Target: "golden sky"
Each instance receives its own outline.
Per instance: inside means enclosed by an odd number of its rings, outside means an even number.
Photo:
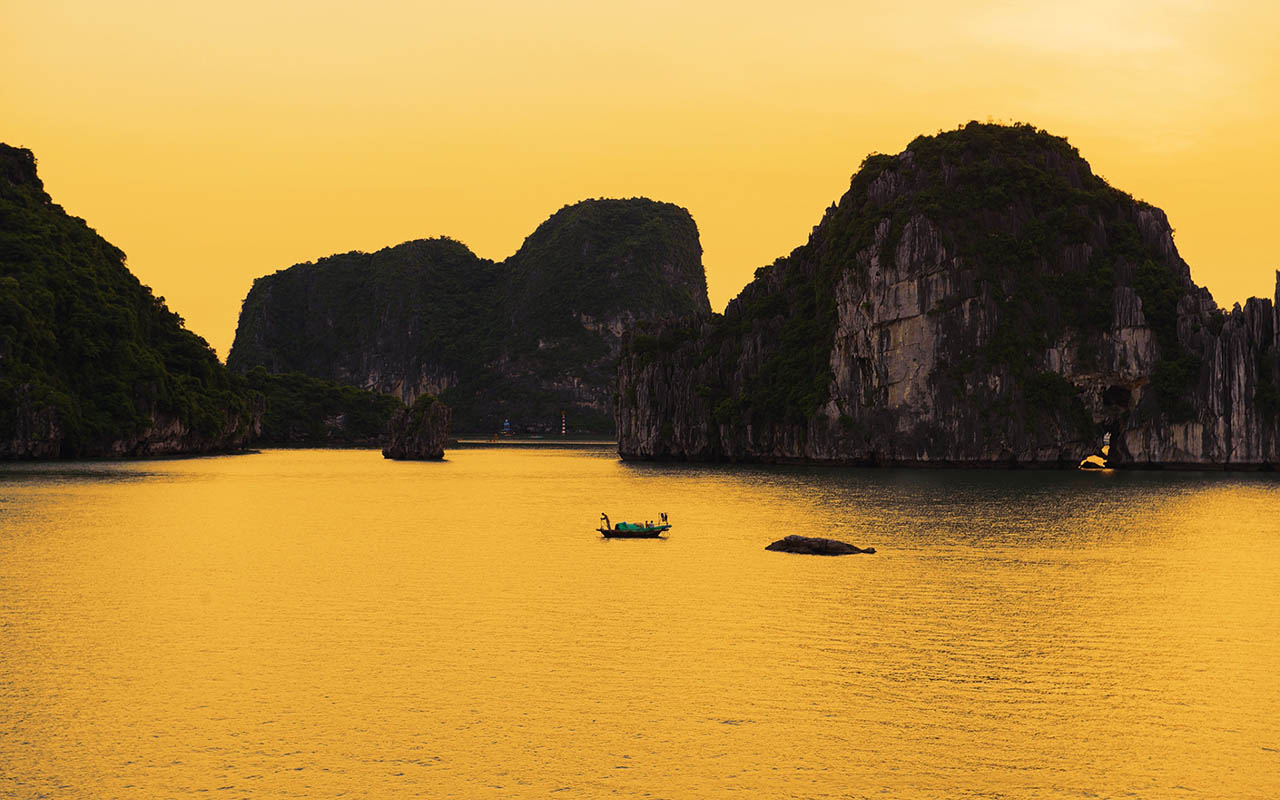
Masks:
[[[0,0],[0,140],[35,150],[48,192],[129,255],[129,267],[226,358],[242,300],[254,277],[325,255],[443,234],[459,239],[481,256],[502,260],[556,208],[585,198],[646,196],[688,207],[700,228],[713,307],[720,311],[760,266],[800,245],[868,152],[898,152],[916,135],[955,127],[970,119],[1030,122],[1070,139],[1110,183],[1167,210],[1193,277],[1227,307],[1252,295],[1272,297],[1280,259],[1273,224],[1280,207],[1280,6],[1275,3],[1087,0],[1051,3],[906,1],[886,2],[636,2],[475,0],[468,2],[245,0],[187,3],[170,0]]]

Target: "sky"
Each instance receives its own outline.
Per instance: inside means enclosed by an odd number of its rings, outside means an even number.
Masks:
[[[448,234],[483,257],[502,260],[557,208],[586,198],[646,196],[687,207],[699,226],[713,309],[721,310],[755,271],[802,243],[869,152],[898,153],[915,137],[979,120],[1028,122],[1068,138],[1111,184],[1166,210],[1193,276],[1226,308],[1251,296],[1273,297],[1280,256],[1273,234],[1280,196],[1280,3],[1084,0],[1069,4],[923,0],[819,2],[593,2],[238,0],[198,4],[153,0],[0,0],[0,141],[32,149],[52,198],[127,253],[129,268],[226,359],[242,300],[256,276],[332,254]]]

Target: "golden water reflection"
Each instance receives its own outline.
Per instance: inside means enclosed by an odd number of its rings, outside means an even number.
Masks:
[[[3,466],[0,481],[0,797],[165,797],[210,791],[237,797],[392,796],[449,797],[849,797],[1274,796],[1280,792],[1280,693],[1273,671],[1280,658],[1280,481],[1265,475],[860,470],[621,464],[607,446],[460,448],[443,463],[391,463],[373,451],[273,451],[251,456],[129,463]],[[840,537],[879,553],[834,559],[765,552],[764,545],[789,533]],[[593,531],[602,510],[616,519],[671,515],[670,540],[604,540]]]

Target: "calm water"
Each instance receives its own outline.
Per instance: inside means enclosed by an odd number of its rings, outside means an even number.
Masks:
[[[0,797],[230,797],[1141,797],[1270,798],[1280,795],[1280,478],[1258,475],[777,469],[620,464],[607,446],[454,449],[445,463],[388,463],[375,451],[270,451],[257,455],[189,460],[0,466]],[[763,546],[785,534],[831,535],[878,548],[878,555],[827,559],[766,552]],[[667,511],[675,526],[668,541],[607,541],[592,532],[602,511],[633,521]]]

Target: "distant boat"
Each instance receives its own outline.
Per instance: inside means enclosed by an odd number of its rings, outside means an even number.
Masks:
[[[602,513],[601,527],[597,529],[605,538],[658,538],[672,527],[668,522],[667,515],[664,511],[661,515],[661,522],[656,524],[651,521],[639,524],[620,522],[615,526],[611,525],[607,514]]]

